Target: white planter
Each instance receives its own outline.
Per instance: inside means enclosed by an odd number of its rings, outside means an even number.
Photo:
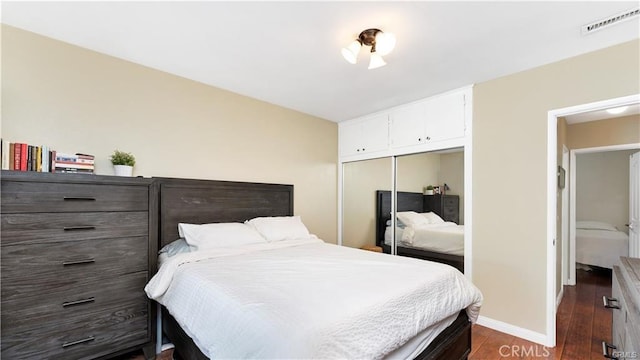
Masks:
[[[428,195],[434,195],[434,190],[425,190],[425,193],[423,194]]]
[[[131,177],[133,172],[133,168],[132,166],[124,165],[114,165],[114,171],[116,176],[120,176]]]

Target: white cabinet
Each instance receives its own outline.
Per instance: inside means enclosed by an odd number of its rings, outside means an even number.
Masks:
[[[464,94],[454,93],[413,103],[395,108],[390,113],[391,124],[390,137],[391,148],[397,148],[418,145],[464,137],[465,133],[465,101]]]
[[[456,93],[431,99],[425,101],[426,137],[427,141],[438,141],[464,137],[465,133],[465,94]]]
[[[389,141],[389,126],[387,114],[380,114],[358,119],[350,120],[339,125],[339,153],[341,157],[364,154],[374,153],[387,150]]]
[[[471,95],[470,89],[448,93],[396,107],[372,115],[343,122],[339,124],[339,156],[344,161],[362,160],[368,158],[434,150],[464,146],[465,139],[466,123],[471,114],[470,105],[466,103],[466,99],[470,99]]]
[[[390,145],[395,148],[420,144],[426,141],[426,129],[425,106],[424,102],[417,102],[396,108],[389,114],[391,127],[390,138]]]

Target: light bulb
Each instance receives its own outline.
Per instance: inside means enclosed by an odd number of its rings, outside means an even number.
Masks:
[[[606,111],[611,114],[619,114],[624,112],[629,107],[627,106],[623,106],[621,107],[620,107],[608,109]]]
[[[386,63],[382,57],[381,55],[376,52],[372,52],[368,69],[375,69],[386,65]]]
[[[361,48],[361,43],[357,40],[355,40],[346,47],[341,50],[342,54],[346,61],[347,61],[352,64],[356,64],[358,54]]]
[[[389,54],[393,49],[395,47],[396,41],[395,35],[391,33],[386,33],[382,32],[377,33],[375,43],[376,52],[383,56]]]

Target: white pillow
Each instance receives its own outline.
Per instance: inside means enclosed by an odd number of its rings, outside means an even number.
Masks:
[[[599,221],[576,221],[576,229],[601,230],[614,231],[618,231],[618,230],[614,225],[607,223]]]
[[[197,250],[217,248],[222,247],[239,246],[248,244],[263,243],[267,241],[257,231],[243,223],[222,223],[200,224],[191,224],[179,223],[178,226],[180,236],[185,238],[186,242]]]
[[[425,217],[430,224],[437,224],[446,222],[441,218],[441,217],[436,214],[432,212],[427,212],[429,213],[421,213],[422,216]]]
[[[161,254],[165,253],[169,257],[171,257],[181,253],[190,252],[193,250],[182,237],[164,246],[157,254]]]
[[[428,224],[429,222],[427,218],[413,211],[405,211],[403,212],[398,212],[397,217],[404,225],[409,226],[416,226],[424,224]]]
[[[268,242],[270,242],[293,239],[307,239],[311,237],[308,230],[301,220],[300,216],[286,216],[284,217],[260,217],[249,220],[245,223],[257,230]]]

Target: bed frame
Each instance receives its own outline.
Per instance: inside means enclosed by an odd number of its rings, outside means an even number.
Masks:
[[[154,189],[159,196],[158,206],[159,210],[159,228],[158,249],[178,238],[177,224],[181,222],[194,223],[239,222],[259,216],[293,216],[293,185],[251,183],[239,182],[180,179],[158,178],[154,183]],[[465,311],[462,310],[456,320],[440,334],[433,341],[416,359],[466,359],[471,350],[471,326]],[[175,346],[174,358],[187,360],[198,359],[207,359],[164,307],[162,307],[162,320],[163,332]]]
[[[391,247],[385,244],[385,233],[387,221],[391,219],[391,191],[379,190],[376,193],[376,245],[382,248],[384,253],[391,253]],[[464,273],[464,256],[434,252],[418,248],[402,246],[397,246],[397,255],[444,263],[452,266]],[[423,193],[405,192],[397,192],[397,211],[414,211],[420,213],[432,211],[442,216],[437,209],[430,209],[425,201]]]

